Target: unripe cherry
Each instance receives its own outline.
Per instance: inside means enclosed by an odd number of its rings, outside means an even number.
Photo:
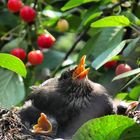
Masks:
[[[69,25],[68,21],[64,19],[60,19],[57,23],[57,27],[60,32],[64,32],[68,30],[69,26]]]

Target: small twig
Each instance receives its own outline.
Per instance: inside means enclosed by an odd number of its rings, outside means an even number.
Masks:
[[[17,26],[14,28],[13,28],[2,36],[0,39],[1,40],[5,40],[3,39],[11,33],[18,29],[20,26],[19,24],[18,26]]]
[[[67,59],[69,56],[73,51],[78,43],[81,39],[87,32],[89,28],[88,26],[81,34],[77,35],[77,37],[75,41],[69,50],[66,54],[63,60],[63,61],[67,60]]]

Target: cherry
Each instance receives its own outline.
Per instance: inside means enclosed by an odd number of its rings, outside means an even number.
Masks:
[[[116,66],[117,62],[116,60],[110,60],[112,61],[108,61],[108,62],[104,64],[104,67],[108,69],[112,68]]]
[[[69,27],[69,22],[68,24],[67,20],[63,19],[60,19],[57,23],[57,27],[59,31],[63,32],[67,31]]]
[[[33,65],[37,65],[42,63],[43,61],[44,56],[42,52],[39,50],[34,50],[36,51],[32,51],[28,53],[28,61]]]
[[[11,54],[17,57],[22,60],[25,60],[26,56],[26,51],[25,53],[24,49],[20,48],[16,48],[12,50],[11,50],[10,54]]]
[[[23,4],[21,0],[8,0],[7,6],[10,11],[14,13],[19,12],[19,11],[22,7]]]
[[[55,40],[51,35],[47,34],[43,34],[39,36],[38,35],[37,43],[40,48],[48,48],[52,47],[53,43],[54,45]]]
[[[115,74],[118,75],[132,70],[132,68],[127,64],[119,64],[116,69]]]
[[[36,15],[36,11],[32,8],[28,6],[24,6],[20,11],[20,16],[24,21],[30,23],[28,22],[33,22],[35,19]]]

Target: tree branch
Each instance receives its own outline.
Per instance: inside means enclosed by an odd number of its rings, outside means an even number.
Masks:
[[[88,26],[82,33],[77,35],[77,37],[75,41],[69,50],[66,54],[63,60],[63,61],[67,60],[67,59],[69,56],[73,51],[78,43],[87,32],[89,28]]]

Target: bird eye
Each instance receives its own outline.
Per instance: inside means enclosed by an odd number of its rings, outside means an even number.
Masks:
[[[61,75],[60,79],[67,79],[71,78],[71,72],[69,71],[64,71]]]
[[[64,72],[63,74],[62,72],[61,78],[65,79],[69,78],[69,76],[68,72]]]

